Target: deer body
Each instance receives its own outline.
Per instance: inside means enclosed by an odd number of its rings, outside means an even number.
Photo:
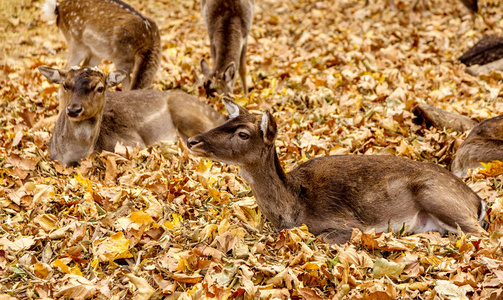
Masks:
[[[243,93],[247,94],[246,79],[246,61],[247,39],[248,34],[252,25],[254,0],[202,0],[202,14],[206,24],[211,46],[211,56],[213,60],[213,69],[211,70],[203,57],[201,64],[201,69],[206,79],[211,81],[219,93],[232,93],[236,76],[235,77],[236,70],[239,70]]]
[[[49,151],[52,158],[68,165],[76,164],[93,152],[102,150],[113,151],[116,143],[120,142],[127,146],[134,146],[138,145],[143,148],[161,141],[175,140],[177,132],[183,137],[187,137],[204,132],[224,122],[225,117],[194,97],[182,92],[167,92],[155,90],[140,90],[121,92],[105,91],[105,87],[116,85],[125,77],[125,73],[115,72],[106,75],[97,69],[85,68],[66,71],[44,67],[40,67],[41,72],[52,82],[61,84],[60,95],[60,101],[65,109],[59,116],[49,143]]]
[[[274,119],[268,112],[261,116],[251,114],[233,102],[225,100],[231,119],[218,127],[189,139],[188,146],[193,154],[240,166],[240,175],[250,184],[259,208],[276,229],[280,230],[306,224],[311,232],[333,243],[342,243],[349,240],[353,228],[384,230],[390,227],[398,231],[405,223],[410,233],[426,231],[455,231],[458,225],[467,233],[484,234],[484,230],[479,223],[485,213],[485,203],[464,183],[449,172],[434,164],[417,162],[392,156],[359,156],[351,155],[322,157],[310,160],[288,173],[284,173],[275,149],[276,125]]]
[[[503,161],[503,116],[499,116],[485,120],[475,126],[465,140],[460,146],[456,153],[455,158],[451,166],[451,170],[457,177],[465,177],[468,169],[482,167],[481,162],[487,163],[496,160]]]
[[[79,65],[83,60],[83,65],[97,66],[104,59],[109,59],[114,62],[116,69],[123,70],[128,73],[123,83],[123,89],[143,89],[151,85],[160,64],[161,54],[160,34],[157,26],[154,21],[142,15],[131,6],[119,0],[67,0],[58,4],[55,0],[47,0],[44,10],[49,17],[57,17],[57,25],[67,41],[69,53],[67,67]],[[128,75],[132,74],[131,80]]]

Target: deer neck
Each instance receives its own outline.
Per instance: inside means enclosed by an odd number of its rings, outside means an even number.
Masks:
[[[300,200],[296,195],[298,195],[297,190],[300,190],[300,184],[296,184],[284,171],[281,166],[274,146],[272,146],[262,158],[261,162],[253,165],[240,166],[240,174],[250,185],[259,207],[262,212],[273,225],[278,230],[295,227],[300,225],[297,221],[301,207]]]
[[[102,118],[102,114],[79,122],[69,120],[69,119],[64,112],[61,112],[54,130],[50,143],[50,152],[52,157],[66,164],[78,163],[81,159],[86,157],[93,152],[97,140],[99,136]]]
[[[234,23],[228,28],[224,31],[215,33],[214,40],[216,51],[215,63],[213,67],[213,72],[219,71],[223,72],[228,65],[232,62],[234,62],[236,66],[236,69],[239,69],[240,57],[242,50],[244,42],[245,41],[242,35],[241,29],[239,24]]]

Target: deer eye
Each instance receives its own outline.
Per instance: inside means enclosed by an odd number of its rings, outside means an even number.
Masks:
[[[97,92],[98,92],[100,93],[104,91],[104,87],[102,86],[101,86],[97,88]]]
[[[249,138],[250,137],[249,134],[248,134],[244,132],[239,132],[238,135],[241,139],[245,140]]]

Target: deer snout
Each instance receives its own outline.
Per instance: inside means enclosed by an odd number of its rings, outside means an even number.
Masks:
[[[81,115],[83,111],[83,107],[79,106],[68,106],[66,110],[67,116],[75,118]]]
[[[193,147],[201,142],[200,140],[194,138],[194,137],[187,139],[187,145],[189,149],[189,150],[193,148]]]

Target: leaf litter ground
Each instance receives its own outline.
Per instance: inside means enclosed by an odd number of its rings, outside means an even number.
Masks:
[[[47,82],[35,68],[41,65],[64,67],[67,52],[66,43],[54,24],[41,17],[42,1],[10,0],[0,2],[1,48],[0,77],[1,113],[0,176],[0,299],[64,298],[71,299],[251,298],[460,299],[495,299],[502,296],[503,275],[502,240],[503,209],[501,163],[489,164],[484,171],[474,171],[466,181],[489,205],[490,236],[482,238],[456,234],[443,237],[433,232],[404,237],[397,233],[354,232],[351,242],[344,245],[327,245],[310,234],[305,226],[276,233],[262,216],[245,181],[236,174],[238,168],[192,157],[180,143],[166,143],[143,150],[122,147],[88,157],[78,168],[67,168],[49,159],[47,144],[58,111],[57,88]],[[250,109],[272,109],[279,123],[278,151],[287,171],[310,158],[330,154],[391,154],[448,166],[466,134],[415,125],[410,110],[416,103],[426,103],[479,121],[503,113],[501,73],[493,73],[475,78],[464,73],[464,66],[454,60],[487,33],[503,34],[501,2],[497,0],[480,1],[480,9],[486,20],[470,14],[458,0],[426,1],[427,11],[411,10],[412,1],[395,1],[401,12],[392,12],[384,0],[372,0],[366,7],[362,1],[289,1],[257,0],[247,57],[251,92],[248,98],[237,96],[236,101]],[[155,82],[157,89],[178,89],[204,97],[204,91],[196,84],[200,58],[209,56],[209,44],[198,1],[132,1],[132,5],[156,21],[162,33],[163,61]],[[207,100],[217,109],[224,111],[218,96]],[[100,67],[110,70],[114,67],[105,61]]]

